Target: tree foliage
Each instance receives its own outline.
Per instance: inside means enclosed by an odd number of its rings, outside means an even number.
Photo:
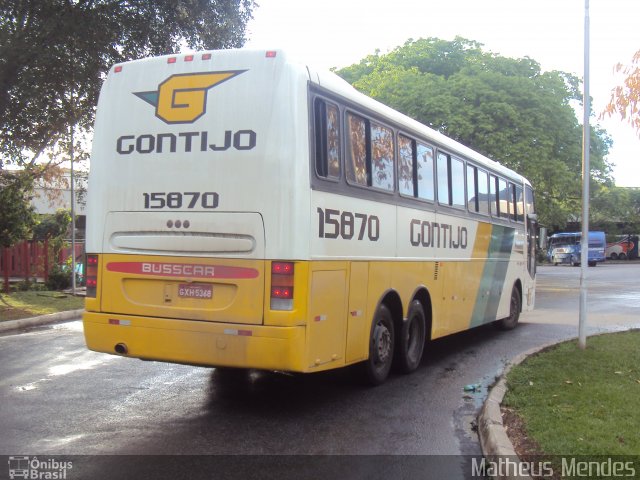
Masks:
[[[627,120],[636,130],[640,137],[640,50],[634,54],[630,65],[617,64],[615,70],[626,75],[622,85],[615,87],[612,92],[610,102],[606,107],[601,117],[605,115],[611,116],[617,113],[623,120]]]
[[[29,202],[30,198],[32,183],[30,178],[22,172],[0,172],[0,207],[0,247],[10,247],[29,236],[35,223],[34,211]]]
[[[580,210],[582,127],[578,122],[574,108],[581,101],[580,80],[573,75],[559,71],[543,72],[539,64],[530,58],[514,59],[483,51],[481,44],[458,37],[453,42],[432,38],[409,41],[389,53],[371,55],[356,64],[336,72],[361,91],[520,173],[530,180],[537,192],[537,204],[542,222],[550,226],[562,226]],[[605,161],[611,142],[605,131],[595,127],[591,129],[591,150],[592,188],[595,192],[602,186],[611,186],[611,166]]]
[[[101,82],[111,65],[135,58],[175,52],[185,44],[192,48],[203,49],[238,47],[245,42],[245,27],[254,7],[253,0],[3,0],[0,4],[0,168],[7,164],[29,167],[42,158],[43,153],[56,147],[74,125],[90,130]]]

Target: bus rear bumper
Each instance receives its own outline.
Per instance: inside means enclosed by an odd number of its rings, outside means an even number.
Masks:
[[[305,341],[305,330],[304,326],[280,327],[216,323],[211,322],[143,317],[85,312],[83,318],[85,340],[88,348],[95,351],[149,360],[217,367],[254,368],[302,372],[306,370],[304,363]]]

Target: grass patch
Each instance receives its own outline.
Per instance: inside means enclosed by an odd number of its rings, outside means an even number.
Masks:
[[[20,319],[63,311],[72,310],[83,308],[85,298],[68,295],[55,291],[28,291],[26,292],[17,292],[7,295],[3,293],[0,296],[0,321]]]
[[[513,368],[507,376],[508,391],[502,405],[514,410],[523,421],[527,436],[538,445],[543,455],[640,455],[640,436],[637,429],[640,424],[640,409],[637,402],[640,397],[640,330],[588,337],[586,350],[580,350],[576,341],[565,342],[530,357],[521,364]]]

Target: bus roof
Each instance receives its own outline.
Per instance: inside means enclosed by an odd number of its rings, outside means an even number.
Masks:
[[[516,172],[433,129],[409,117],[358,91],[350,84],[334,73],[326,70],[315,70],[308,66],[311,81],[343,97],[382,115],[398,125],[407,129],[407,133],[412,132],[435,144],[446,149],[452,153],[474,161],[480,165],[492,170],[509,178],[530,185],[529,181],[524,177]]]

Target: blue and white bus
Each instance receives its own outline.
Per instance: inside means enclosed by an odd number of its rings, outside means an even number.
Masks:
[[[569,232],[565,233],[556,233],[549,238],[548,247],[547,258],[553,265],[566,264],[577,266],[581,264],[581,240],[582,236],[581,232]],[[605,258],[606,240],[604,232],[594,231],[588,233],[589,240],[588,255],[588,266],[595,266],[600,262],[604,262]]]

